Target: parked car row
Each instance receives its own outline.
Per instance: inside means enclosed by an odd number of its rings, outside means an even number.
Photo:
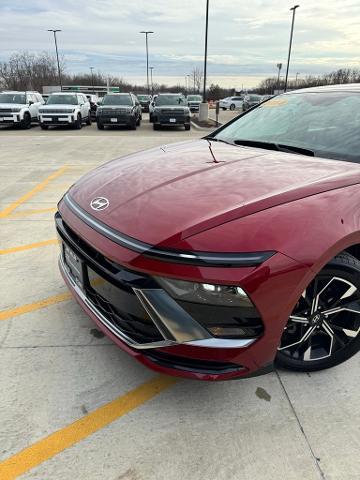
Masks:
[[[265,101],[272,97],[271,95],[265,95],[250,94],[246,95],[229,97],[224,98],[219,101],[219,106],[224,110],[239,110],[244,112],[264,101]]]
[[[24,128],[30,128],[33,122],[38,122],[42,130],[46,130],[51,126],[60,126],[69,125],[80,130],[84,124],[91,125],[92,119],[96,121],[98,130],[102,130],[107,126],[126,126],[135,130],[141,123],[143,111],[149,111],[154,130],[158,130],[161,126],[184,126],[186,130],[190,130],[190,108],[196,108],[197,99],[191,99],[192,107],[188,107],[190,100],[185,98],[181,93],[174,94],[144,95],[136,96],[132,93],[108,93],[101,100],[95,95],[88,95],[76,92],[58,92],[48,95],[47,101],[37,92],[19,92],[14,91],[0,93],[0,124],[18,125]]]

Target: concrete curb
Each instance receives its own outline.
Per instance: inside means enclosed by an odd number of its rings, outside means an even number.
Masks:
[[[197,124],[192,121],[191,120],[191,124],[195,129],[203,131],[207,131],[212,130],[212,127],[201,127],[197,125]],[[220,121],[218,127],[215,126],[214,129],[218,128],[219,127],[223,124],[220,123]]]

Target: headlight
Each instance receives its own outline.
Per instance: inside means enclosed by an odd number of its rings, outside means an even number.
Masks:
[[[224,338],[254,338],[260,336],[263,331],[263,326],[261,318],[256,308],[246,293],[241,287],[233,285],[220,285],[204,283],[199,283],[156,277],[156,280],[159,284],[171,297],[175,299],[180,306],[215,337]]]
[[[248,306],[253,305],[244,290],[238,286],[218,285],[203,283],[198,283],[157,277],[156,279],[163,288],[174,298],[180,300],[213,305],[234,306]]]

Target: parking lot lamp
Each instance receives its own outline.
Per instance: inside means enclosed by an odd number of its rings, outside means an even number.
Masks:
[[[209,0],[206,0],[206,7],[205,30],[205,41],[204,64],[204,71],[203,94],[203,101],[200,105],[199,116],[200,121],[206,121],[208,118],[208,108],[206,91],[207,71],[207,56],[208,34],[208,24],[209,4]]]
[[[53,32],[54,38],[55,47],[57,60],[58,74],[59,81],[60,85],[60,89],[62,92],[62,81],[60,68],[58,50],[56,33],[62,31],[59,29],[48,29],[49,32]]]
[[[148,35],[155,33],[152,31],[142,31],[138,33],[145,34],[146,42],[146,63],[147,81],[147,91],[148,95],[150,94],[149,77],[149,64],[148,45]]]
[[[282,63],[278,63],[277,65],[278,71],[277,86],[277,90],[279,94],[280,88],[280,75],[282,67]]]
[[[92,88],[93,94],[95,94],[94,85],[94,80],[93,73],[94,67],[92,66],[90,66],[91,76]]]
[[[152,96],[154,94],[153,87],[153,71],[154,67],[152,65],[150,68],[149,66],[151,77],[151,92]]]
[[[285,93],[287,90],[288,76],[289,66],[291,54],[292,43],[294,26],[295,17],[296,9],[301,5],[294,5],[291,9],[290,7],[290,11],[292,11],[292,19],[290,36],[289,47],[287,65],[285,81],[285,85],[284,89]]]

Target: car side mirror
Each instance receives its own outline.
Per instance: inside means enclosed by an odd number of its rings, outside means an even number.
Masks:
[[[154,108],[155,106],[155,102],[151,102],[151,104]]]
[[[31,100],[29,100],[29,106],[33,105],[35,103]]]

